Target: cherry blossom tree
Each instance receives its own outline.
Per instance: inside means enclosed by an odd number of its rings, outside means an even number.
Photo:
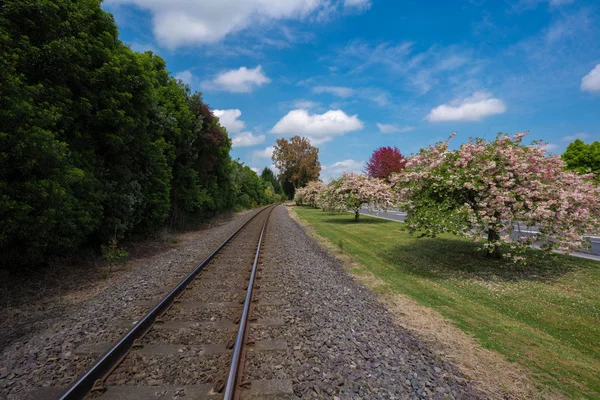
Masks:
[[[301,206],[305,204],[306,193],[306,189],[303,187],[299,188],[297,188],[294,194],[294,200],[296,204]]]
[[[320,201],[322,192],[325,190],[325,185],[320,181],[316,180],[310,182],[304,187],[297,189],[294,197],[296,204],[301,205],[309,205],[315,208],[319,206]]]
[[[429,147],[409,159],[405,170],[392,178],[393,185],[403,207],[408,213],[408,224],[411,231],[421,231],[427,236],[433,237],[444,232],[461,235],[483,244],[488,256],[495,257],[503,256],[516,261],[525,261],[522,252],[534,242],[542,242],[541,248],[548,251],[556,250],[567,253],[590,245],[584,235],[600,230],[600,188],[594,184],[591,175],[579,175],[565,170],[565,163],[557,156],[547,156],[543,142],[536,142],[528,146],[522,144],[525,134],[517,134],[512,137],[500,133],[494,141],[479,139],[471,140],[453,152],[447,148],[452,135],[448,140]],[[536,227],[537,234],[532,235],[518,234],[519,227]],[[517,235],[513,236],[516,227]]]
[[[386,210],[392,206],[392,195],[390,190],[390,186],[381,180],[360,175],[353,173],[344,173],[343,176],[331,182],[323,193],[322,200],[322,204],[324,208],[332,211],[342,211],[349,210],[354,212],[356,221],[359,221],[360,210],[363,205],[367,205],[370,208],[376,208],[382,210]]]

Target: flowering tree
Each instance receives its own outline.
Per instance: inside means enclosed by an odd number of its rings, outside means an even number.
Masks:
[[[405,167],[407,160],[396,147],[380,147],[374,151],[369,161],[366,166],[366,172],[369,177],[374,178],[384,179],[389,182],[390,175],[393,173],[402,171]]]
[[[305,187],[297,189],[294,198],[296,204],[301,205],[306,204],[316,208],[319,204],[322,192],[325,190],[325,185],[320,181],[310,181]]]
[[[522,144],[524,134],[517,134],[512,137],[501,134],[492,142],[481,139],[471,140],[455,151],[448,150],[448,141],[431,146],[410,158],[403,173],[394,176],[392,180],[403,207],[409,214],[408,224],[411,231],[421,231],[432,237],[443,232],[454,233],[483,243],[488,255],[496,257],[503,255],[516,261],[523,261],[522,251],[536,241],[543,242],[542,248],[549,251],[556,250],[567,253],[589,245],[583,235],[600,230],[600,188],[592,182],[591,175],[582,175],[564,170],[565,164],[558,156],[546,156],[543,142],[536,142],[528,147]],[[523,225],[536,227],[538,233],[531,236],[519,235],[515,239],[512,235],[515,229]],[[507,244],[503,250],[501,244]]]
[[[302,187],[297,189],[296,190],[294,194],[294,200],[297,206],[298,205],[304,205],[306,196],[306,189]]]
[[[323,207],[330,210],[335,211],[350,210],[354,212],[356,221],[358,221],[360,214],[360,210],[363,205],[367,205],[370,207],[385,210],[392,206],[392,196],[389,185],[378,179],[371,178],[353,173],[344,173],[343,176],[331,182],[323,193],[322,199]]]

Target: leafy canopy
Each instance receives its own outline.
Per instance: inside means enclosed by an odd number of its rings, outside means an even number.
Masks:
[[[385,181],[378,179],[352,173],[344,173],[343,176],[330,182],[326,189],[322,192],[322,205],[325,210],[338,211],[350,211],[354,212],[356,221],[359,221],[360,211],[364,204],[370,209],[386,210],[393,206],[392,197],[390,187]]]
[[[567,169],[576,171],[580,173],[594,173],[596,181],[600,181],[600,142],[596,141],[586,145],[582,140],[578,139],[571,143],[570,143],[566,150],[562,155],[562,159],[566,163]]]
[[[283,138],[277,139],[272,158],[276,168],[280,171],[278,178],[284,185],[288,183],[288,194],[291,198],[297,188],[305,185],[312,180],[317,180],[320,174],[321,166],[318,157],[319,149],[311,145],[309,140],[303,137],[293,136],[289,141]]]
[[[389,182],[389,179],[392,173],[397,173],[402,171],[405,167],[407,160],[396,147],[391,147],[381,147],[375,150],[366,166],[366,172],[369,177],[374,178],[384,179]]]
[[[449,232],[483,243],[489,255],[496,256],[503,255],[516,261],[523,261],[522,251],[536,241],[542,242],[541,248],[548,251],[557,250],[567,253],[589,245],[583,235],[600,230],[600,188],[592,182],[591,177],[564,170],[565,164],[558,156],[546,156],[543,142],[536,142],[528,147],[522,143],[525,134],[507,135],[499,134],[493,142],[482,139],[471,140],[454,151],[448,149],[448,141],[431,146],[410,158],[404,172],[394,176],[393,181],[402,206],[408,213],[408,224],[411,231],[420,231],[429,237],[444,232]],[[531,235],[521,233],[513,234],[515,228],[533,227],[538,233]]]

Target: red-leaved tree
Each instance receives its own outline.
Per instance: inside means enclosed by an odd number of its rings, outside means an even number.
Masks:
[[[366,166],[366,172],[369,177],[384,179],[389,182],[390,174],[400,172],[405,168],[407,160],[396,147],[387,147],[381,147],[375,150]]]

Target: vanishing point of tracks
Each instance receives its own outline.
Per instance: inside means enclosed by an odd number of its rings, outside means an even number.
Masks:
[[[291,383],[287,381],[243,381],[243,370],[247,351],[285,351],[285,345],[280,342],[254,342],[248,339],[248,331],[256,319],[251,317],[255,305],[277,306],[277,301],[257,300],[261,293],[268,294],[269,287],[259,287],[261,267],[261,250],[270,213],[274,207],[267,207],[259,212],[233,234],[174,288],[165,289],[166,296],[145,315],[64,392],[60,399],[102,398],[109,399],[192,398],[196,399],[283,398],[291,393]],[[269,325],[268,320],[261,323]]]

